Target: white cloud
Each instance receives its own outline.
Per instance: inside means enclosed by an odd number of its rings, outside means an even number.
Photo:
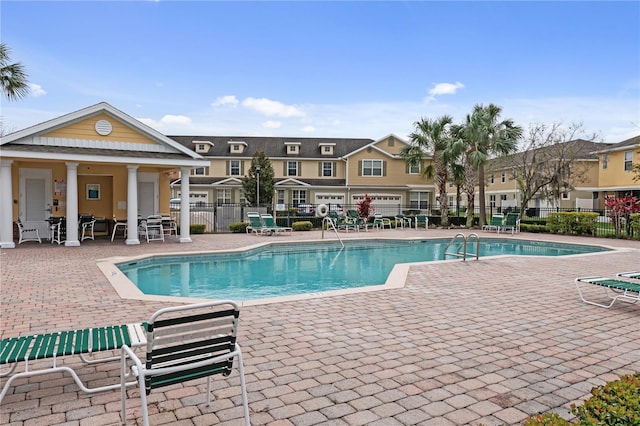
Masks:
[[[192,119],[186,116],[180,115],[176,115],[166,114],[160,121],[161,123],[169,125],[189,125],[192,123]]]
[[[34,83],[29,83],[30,93],[31,93],[33,97],[37,98],[38,97],[43,96],[48,93],[39,85]]]
[[[242,101],[242,105],[246,108],[254,110],[266,116],[291,117],[300,117],[305,116],[305,113],[294,106],[286,105],[280,102],[271,100],[264,98],[259,99],[250,97]]]
[[[263,123],[263,127],[267,128],[272,129],[280,128],[282,125],[282,123],[278,121],[269,120]]]
[[[457,91],[457,90],[466,87],[460,81],[455,83],[437,83],[428,91],[429,95],[426,99],[427,102],[435,100],[436,96],[443,95],[454,95]]]
[[[311,133],[316,131],[315,127],[314,127],[310,125],[304,127],[300,130],[305,133]]]
[[[211,105],[215,107],[220,106],[224,106],[229,105],[234,107],[238,105],[240,103],[239,102],[235,96],[231,95],[227,95],[227,96],[218,97]]]

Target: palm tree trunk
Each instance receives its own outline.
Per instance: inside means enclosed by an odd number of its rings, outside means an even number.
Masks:
[[[479,202],[479,226],[481,227],[485,224],[486,220],[486,209],[485,186],[485,175],[484,164],[480,164],[478,168],[478,172]]]
[[[474,169],[468,158],[465,161],[465,191],[467,195],[466,227],[470,229],[473,225],[474,211],[474,205],[475,183],[476,174]]]
[[[434,153],[434,164],[436,171],[435,182],[439,195],[439,205],[441,216],[441,226],[449,226],[448,213],[447,179],[447,173],[445,164],[443,163],[442,156],[438,153]]]

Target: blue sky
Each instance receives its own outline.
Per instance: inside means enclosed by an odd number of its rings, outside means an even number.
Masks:
[[[407,138],[416,120],[450,114],[460,123],[476,104],[494,103],[503,107],[503,118],[511,118],[525,128],[534,123],[583,123],[585,131],[598,133],[602,141],[618,142],[640,133],[640,1],[497,2],[427,1],[328,2],[96,1],[1,1],[0,37],[11,49],[11,59],[26,66],[32,88],[29,97],[12,103],[3,98],[1,115],[5,134],[104,101],[168,135],[241,135],[381,138],[391,133]]]

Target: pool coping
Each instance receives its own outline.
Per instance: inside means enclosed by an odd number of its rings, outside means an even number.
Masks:
[[[188,251],[146,254],[133,256],[117,256],[97,260],[97,266],[107,279],[119,296],[123,299],[180,303],[195,303],[213,300],[209,298],[199,298],[176,296],[146,295],[121,272],[117,265],[123,263],[138,261],[151,258],[157,258],[177,256],[190,256],[240,253],[259,248],[283,244],[327,243],[327,239],[308,239],[310,240],[284,241],[267,241],[233,249]],[[399,289],[405,286],[408,274],[412,266],[418,265],[465,261],[460,259],[442,260],[400,263],[393,267],[384,284],[352,288],[274,297],[269,298],[235,301],[241,306],[248,306],[296,301],[317,298],[395,289]],[[634,249],[616,247],[598,244],[559,243],[563,244],[589,246],[605,248],[609,251],[567,255],[561,256],[567,259],[578,256],[590,256],[629,251]],[[408,241],[444,239],[441,237],[415,237],[405,238],[383,237],[365,237],[350,239],[350,241],[403,240]],[[485,256],[484,261],[495,259],[514,257],[520,258],[541,257],[532,255],[512,255]],[[540,239],[532,240],[525,238],[515,238],[521,240],[555,243],[559,242]],[[506,239],[505,235],[494,237],[484,237],[484,239]],[[473,258],[466,261],[477,261]]]

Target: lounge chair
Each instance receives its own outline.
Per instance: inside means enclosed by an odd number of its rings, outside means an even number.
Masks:
[[[640,280],[640,271],[632,271],[630,272],[624,272],[616,274],[617,277],[626,278],[630,278],[636,280]]]
[[[263,221],[266,228],[274,234],[286,232],[292,233],[292,227],[286,227],[280,226],[276,224],[275,220],[271,214],[261,214],[261,218]]]
[[[379,228],[384,230],[385,226],[389,228],[390,229],[392,229],[392,224],[389,218],[384,218],[382,214],[378,213],[374,214],[374,220],[373,224]]]
[[[359,231],[359,226],[355,223],[353,221],[347,220],[343,217],[339,215],[335,212],[330,212],[327,216],[330,220],[332,220],[337,230],[343,230],[348,233],[350,230]]]
[[[230,375],[233,365],[233,359],[237,357],[237,365],[239,372],[245,425],[250,425],[248,403],[241,348],[236,342],[239,314],[238,305],[230,301],[216,301],[161,309],[152,315],[147,324],[147,351],[143,362],[128,345],[121,345],[121,380],[122,424],[126,423],[126,378],[129,373],[138,379],[143,421],[144,426],[149,426],[147,398],[152,389],[207,377],[207,405],[210,406],[211,396],[211,376],[219,374],[226,376]]]
[[[596,276],[591,277],[580,277],[575,279],[576,286],[581,299],[583,302],[605,308],[609,308],[618,300],[629,303],[637,303],[640,299],[640,283],[632,283],[627,281]],[[603,290],[605,294],[610,300],[609,304],[600,303],[585,299],[580,284],[582,284],[585,283],[600,286]]]
[[[504,220],[504,216],[501,214],[496,214],[491,217],[490,223],[488,224],[483,225],[482,229],[485,231],[493,231],[498,232],[499,227],[503,225]]]
[[[366,220],[359,216],[356,210],[347,210],[347,215],[345,221],[350,223],[354,225],[358,231],[362,228],[366,231],[371,227],[378,226],[371,222],[367,222]]]
[[[520,230],[520,222],[518,213],[509,213],[506,217],[504,223],[497,228],[497,233],[500,233],[502,231],[507,231],[511,228],[512,235]]]
[[[246,229],[246,233],[254,233],[257,235],[263,235],[269,232],[267,228],[263,223],[260,217],[260,214],[256,212],[251,212],[247,214],[247,216],[250,222]]]
[[[13,381],[19,378],[31,377],[45,374],[65,372],[70,374],[80,389],[87,393],[91,393],[120,388],[121,383],[93,388],[86,387],[76,372],[68,366],[60,365],[62,357],[73,355],[78,355],[85,363],[90,364],[118,360],[114,356],[92,359],[88,359],[85,355],[120,349],[123,344],[133,347],[143,346],[146,342],[143,323],[92,328],[59,332],[47,333],[11,338],[0,339],[0,367],[10,366],[8,371],[0,372],[0,377],[10,376],[0,392],[0,403],[4,397]],[[43,367],[38,363],[38,369],[32,369],[31,361],[50,359],[52,365]],[[24,362],[24,371],[13,374],[20,362]],[[127,386],[136,384],[136,382],[127,382]]]
[[[426,215],[416,215],[415,218],[415,227],[417,230],[420,226],[424,226],[424,230],[428,229],[428,216]]]

